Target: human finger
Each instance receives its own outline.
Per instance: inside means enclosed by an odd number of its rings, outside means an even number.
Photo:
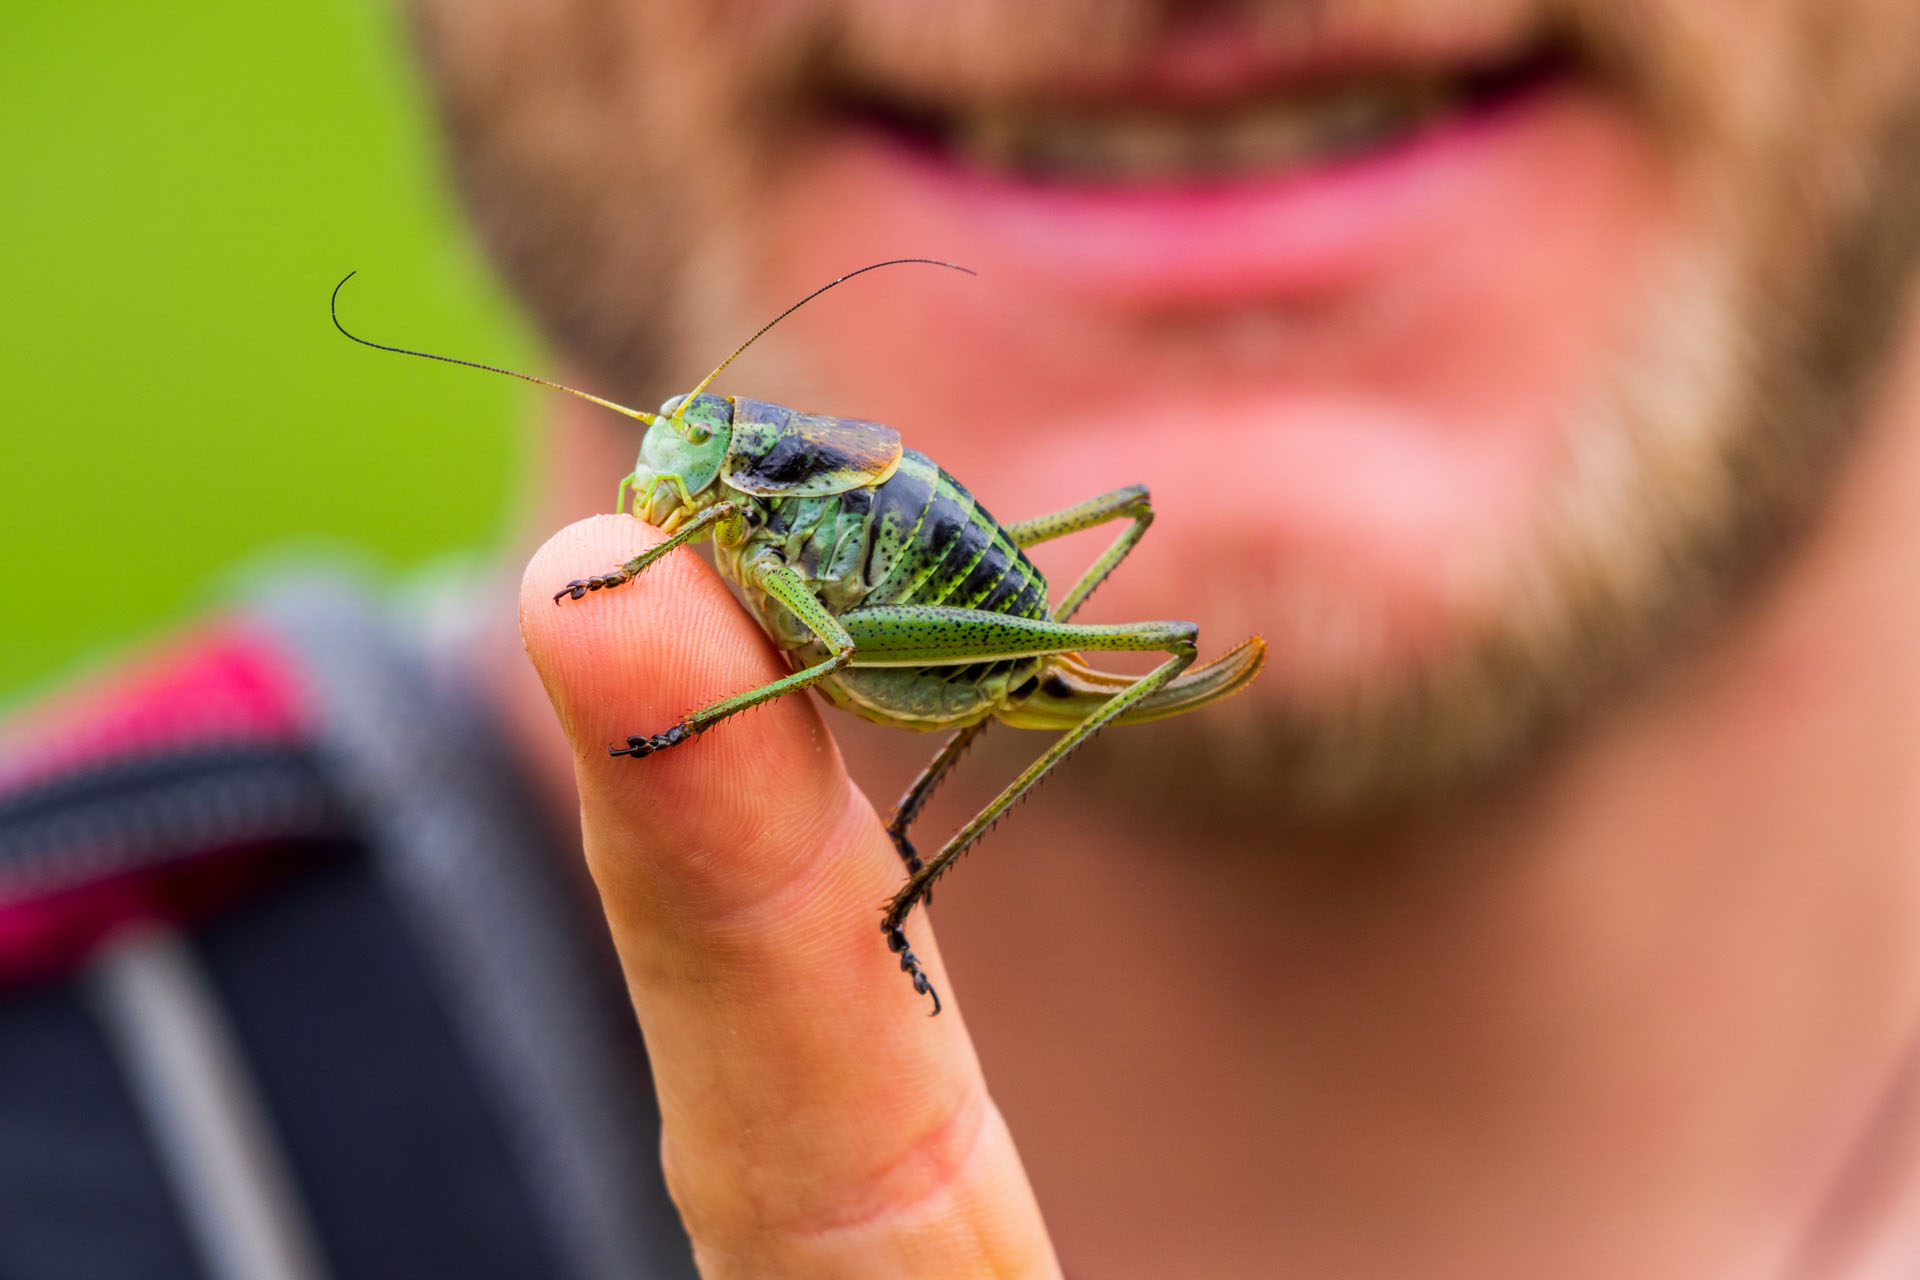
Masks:
[[[640,760],[610,757],[608,747],[668,728],[689,710],[787,674],[784,663],[709,567],[688,551],[673,552],[630,583],[576,600],[551,598],[559,584],[612,568],[659,541],[659,532],[626,516],[599,516],[563,529],[534,556],[522,588],[524,640],[574,749],[585,847],[653,1062],[669,1183],[707,1275],[1049,1275],[1058,1273],[1016,1151],[990,1098],[924,917],[913,921],[913,946],[947,999],[946,1012],[931,1019],[886,947],[877,909],[902,881],[900,860],[806,697],[790,695],[723,722],[699,738]]]

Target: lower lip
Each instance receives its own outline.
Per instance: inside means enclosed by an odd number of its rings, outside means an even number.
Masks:
[[[1371,151],[1266,177],[1179,188],[1103,187],[1019,180],[962,163],[950,155],[871,128],[850,129],[841,139],[857,192],[913,206],[906,211],[937,248],[971,264],[1003,266],[1028,281],[1111,302],[1207,305],[1247,298],[1304,295],[1342,289],[1472,230],[1490,209],[1518,210],[1538,200],[1557,166],[1566,162],[1567,127],[1594,113],[1597,95],[1574,82],[1558,78],[1442,121]]]

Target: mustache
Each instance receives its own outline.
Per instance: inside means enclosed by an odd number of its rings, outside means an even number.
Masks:
[[[826,84],[850,90],[913,95],[935,101],[1041,100],[1139,84],[1143,70],[1173,66],[1194,80],[1246,78],[1277,82],[1401,68],[1484,66],[1557,48],[1607,77],[1642,76],[1662,42],[1680,43],[1681,26],[1642,0],[1141,0],[976,0],[966,4],[902,5],[895,0],[727,0],[706,10],[710,40],[730,39],[758,79],[805,92]]]

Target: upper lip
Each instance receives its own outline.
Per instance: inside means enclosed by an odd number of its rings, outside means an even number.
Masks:
[[[1151,46],[1121,65],[1059,64],[990,77],[977,76],[963,61],[894,66],[859,59],[829,60],[820,77],[828,104],[840,111],[922,125],[997,111],[1053,111],[1082,114],[1131,111],[1225,112],[1251,100],[1326,93],[1351,84],[1403,79],[1457,82],[1481,93],[1550,63],[1559,69],[1573,62],[1577,51],[1569,35],[1531,17],[1467,39],[1440,40],[1436,34],[1384,27],[1374,31],[1334,19],[1315,34],[1263,48],[1251,46],[1212,52],[1176,38]]]
[[[1224,140],[1259,128],[1249,122],[1278,105],[1366,101],[1370,90],[1398,87],[1384,97],[1410,118],[1442,108],[1470,107],[1568,70],[1574,61],[1569,44],[1528,31],[1497,45],[1421,56],[1408,49],[1321,49],[1300,51],[1291,59],[1244,64],[1235,74],[1201,82],[1188,75],[1179,61],[1146,60],[1125,76],[1100,79],[1063,74],[1040,90],[967,93],[951,82],[866,77],[841,80],[829,99],[839,119],[882,128],[900,138],[976,161],[1005,151],[1008,131],[1045,139],[1050,132],[1084,134],[1088,126],[1152,122],[1190,134],[1216,126]],[[1140,129],[1136,142],[1153,137],[1153,129]],[[1171,143],[1158,149],[1173,155]]]

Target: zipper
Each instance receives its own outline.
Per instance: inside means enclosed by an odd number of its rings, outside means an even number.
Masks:
[[[354,833],[345,804],[307,748],[292,743],[216,742],[149,755],[113,759],[0,796],[0,905],[159,865],[246,846],[340,838]]]

